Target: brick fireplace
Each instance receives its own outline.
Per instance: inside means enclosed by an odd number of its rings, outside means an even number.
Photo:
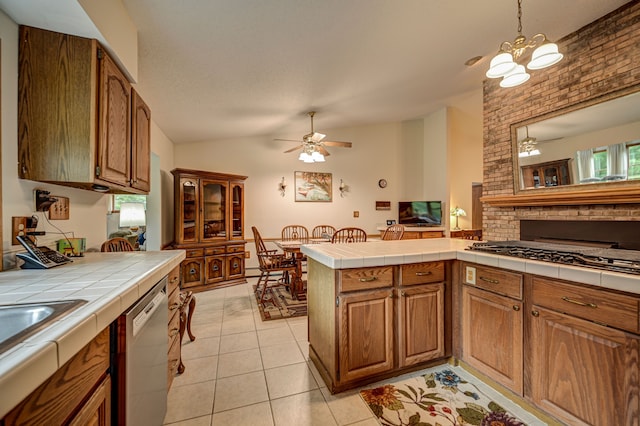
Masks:
[[[640,85],[640,1],[635,0],[558,41],[558,46],[565,56],[564,60],[552,67],[534,72],[528,82],[515,88],[505,89],[499,87],[499,81],[486,79],[484,83],[484,153],[483,198],[502,197],[514,194],[513,164],[511,136],[511,124],[601,98],[611,97],[618,93]],[[640,204],[585,204],[569,206],[498,206],[485,203],[483,207],[483,239],[488,240],[507,240],[520,239],[520,220],[591,221],[640,221]]]

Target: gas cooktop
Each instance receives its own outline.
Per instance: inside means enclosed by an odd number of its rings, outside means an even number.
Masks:
[[[466,250],[479,251],[494,254],[570,265],[581,266],[599,269],[640,275],[640,251],[585,246],[579,245],[569,245],[540,242],[513,240],[515,241],[492,241],[475,243]]]

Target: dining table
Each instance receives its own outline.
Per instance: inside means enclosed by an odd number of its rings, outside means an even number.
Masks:
[[[326,238],[310,238],[303,240],[276,240],[274,242],[282,251],[291,255],[295,260],[295,271],[293,275],[290,287],[291,297],[298,301],[300,294],[305,294],[302,265],[305,256],[301,251],[301,246],[305,244],[311,244],[330,243],[331,240]]]

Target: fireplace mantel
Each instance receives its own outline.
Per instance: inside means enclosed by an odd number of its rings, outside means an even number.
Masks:
[[[533,191],[514,195],[509,194],[485,197],[481,197],[481,202],[491,206],[502,207],[547,206],[574,205],[594,205],[629,204],[640,203],[640,187],[634,188],[626,188],[602,189],[556,192],[553,191],[541,193]]]

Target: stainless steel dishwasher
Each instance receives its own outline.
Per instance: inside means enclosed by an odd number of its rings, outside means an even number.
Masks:
[[[117,390],[118,394],[117,423],[135,426],[155,426],[163,424],[167,406],[168,356],[168,337],[167,333],[168,321],[167,277],[165,277],[143,296],[139,301],[120,317],[118,328],[118,381]]]

